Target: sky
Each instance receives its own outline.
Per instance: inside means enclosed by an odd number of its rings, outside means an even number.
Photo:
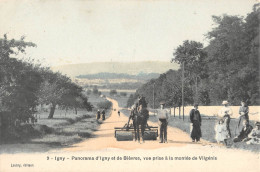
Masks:
[[[20,55],[19,58],[24,56],[32,58],[47,65],[54,66],[68,64],[115,61],[120,62],[151,61],[168,61],[172,58],[174,50],[186,40],[193,40],[201,42],[206,46],[208,42],[204,35],[214,27],[212,19],[212,15],[222,15],[224,14],[245,16],[252,11],[252,6],[260,0],[177,0],[167,1],[145,0],[134,1],[126,0],[111,1],[111,0],[102,1],[92,0],[0,0],[0,37],[7,33],[9,38],[19,39],[22,35],[26,36],[26,41],[30,41],[37,44],[37,48],[27,48],[27,55]]]

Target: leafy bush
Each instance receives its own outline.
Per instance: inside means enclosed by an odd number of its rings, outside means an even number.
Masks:
[[[106,100],[107,101],[99,102],[97,105],[99,109],[110,109],[112,105],[112,103],[110,101]]]
[[[127,93],[125,92],[120,92],[120,95],[126,97],[127,95]]]
[[[110,95],[112,96],[117,95],[117,91],[115,90],[110,90]]]

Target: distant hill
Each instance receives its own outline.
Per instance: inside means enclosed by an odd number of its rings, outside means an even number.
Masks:
[[[90,63],[74,64],[51,67],[53,71],[58,71],[71,77],[75,77],[81,75],[93,74],[102,73],[114,73],[121,74],[123,73],[131,75],[137,75],[141,73],[164,73],[170,69],[177,69],[179,68],[178,64],[174,63],[159,61],[145,61],[141,62],[98,62]]]
[[[118,74],[116,73],[99,73],[97,74],[92,74],[82,75],[76,76],[76,78],[85,79],[128,79],[145,80],[149,80],[154,78],[158,78],[160,75],[159,73],[140,73],[136,75],[131,75],[123,73]]]

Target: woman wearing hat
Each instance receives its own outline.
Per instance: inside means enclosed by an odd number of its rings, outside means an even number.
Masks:
[[[245,121],[249,122],[249,118],[248,113],[249,113],[249,109],[245,101],[241,101],[241,105],[239,109],[239,114],[240,116],[238,118],[238,123],[236,128],[236,132],[238,129],[238,131],[242,131],[241,130],[243,126],[240,125],[242,121],[247,120]]]
[[[199,142],[201,137],[202,137],[201,130],[201,117],[200,113],[198,109],[198,104],[194,104],[194,108],[190,111],[190,120],[191,124],[190,129],[190,135],[192,139],[192,143],[193,142],[196,140],[198,142]]]
[[[226,121],[226,125],[229,135],[230,139],[231,137],[231,133],[229,125],[230,125],[230,118],[233,114],[233,113],[232,109],[228,106],[228,101],[224,101],[223,100],[222,105],[224,105],[224,107],[222,107],[218,113],[218,116],[225,121]]]

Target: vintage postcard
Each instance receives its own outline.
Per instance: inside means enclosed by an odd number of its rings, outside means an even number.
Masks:
[[[260,97],[259,44],[260,0],[80,0],[0,0],[0,172],[32,172],[117,171],[186,171],[236,171],[251,172],[260,171]]]

